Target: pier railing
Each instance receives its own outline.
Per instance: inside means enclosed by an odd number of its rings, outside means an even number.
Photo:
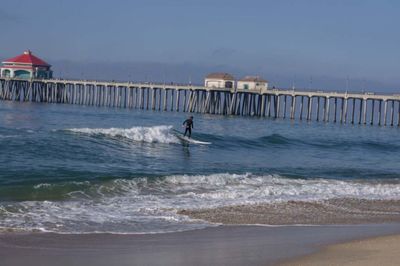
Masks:
[[[216,114],[283,118],[357,124],[385,125],[400,126],[400,94],[379,94],[368,92],[334,92],[286,89],[242,90],[223,88],[212,88],[189,84],[138,83],[134,82],[101,81],[50,79],[52,80],[32,79],[0,78],[0,100],[56,103],[127,108],[133,108],[150,110]]]

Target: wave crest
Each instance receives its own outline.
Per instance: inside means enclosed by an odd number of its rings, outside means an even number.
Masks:
[[[117,137],[124,138],[135,141],[139,142],[154,143],[179,143],[179,141],[175,135],[171,133],[172,126],[162,125],[161,126],[143,127],[142,126],[129,128],[125,129],[126,128],[76,128],[68,129],[66,130],[74,133],[78,133],[92,135],[99,135],[116,138]]]

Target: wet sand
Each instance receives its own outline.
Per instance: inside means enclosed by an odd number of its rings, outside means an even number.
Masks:
[[[91,234],[83,235],[66,235],[46,233],[0,233],[0,257],[2,266],[37,265],[45,266],[50,265],[94,265],[98,266],[107,265],[273,265],[292,258],[313,253],[328,244],[338,243],[363,238],[395,234],[400,234],[400,224],[395,224],[371,225],[321,226],[289,226],[277,227],[255,226],[224,226],[184,232],[160,234],[134,235]]]
[[[349,199],[333,199],[316,202],[299,202],[291,201],[282,203],[234,206],[208,209],[186,210],[182,210],[178,213],[197,219],[200,219],[215,223],[228,224],[258,224],[281,225],[306,224],[317,225],[342,224],[390,223],[396,222],[400,222],[400,201],[388,200],[371,200]]]
[[[317,253],[300,258],[298,258],[283,264],[281,266],[306,266],[332,265],[355,266],[374,266],[376,265],[395,266],[399,265],[400,259],[400,235],[392,236],[374,238],[370,239],[353,241],[346,243],[334,245],[328,247]]]

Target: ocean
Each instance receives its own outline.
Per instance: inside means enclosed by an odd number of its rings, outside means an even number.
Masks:
[[[0,229],[10,231],[39,231],[63,233],[108,233],[135,234],[172,232],[213,226],[217,224],[183,215],[180,211],[243,205],[301,202],[322,202],[333,199],[386,200],[400,200],[400,128],[299,121],[284,119],[242,117],[194,114],[194,129],[192,137],[213,144],[201,145],[183,143],[175,134],[174,130],[182,131],[182,123],[189,114],[180,112],[162,112],[141,110],[54,104],[0,102]]]

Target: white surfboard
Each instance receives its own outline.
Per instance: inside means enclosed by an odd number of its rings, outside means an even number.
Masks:
[[[180,139],[182,141],[188,143],[204,145],[208,145],[212,144],[211,142],[207,142],[196,140],[192,138],[187,137],[180,133],[174,130],[175,132],[176,137]]]

